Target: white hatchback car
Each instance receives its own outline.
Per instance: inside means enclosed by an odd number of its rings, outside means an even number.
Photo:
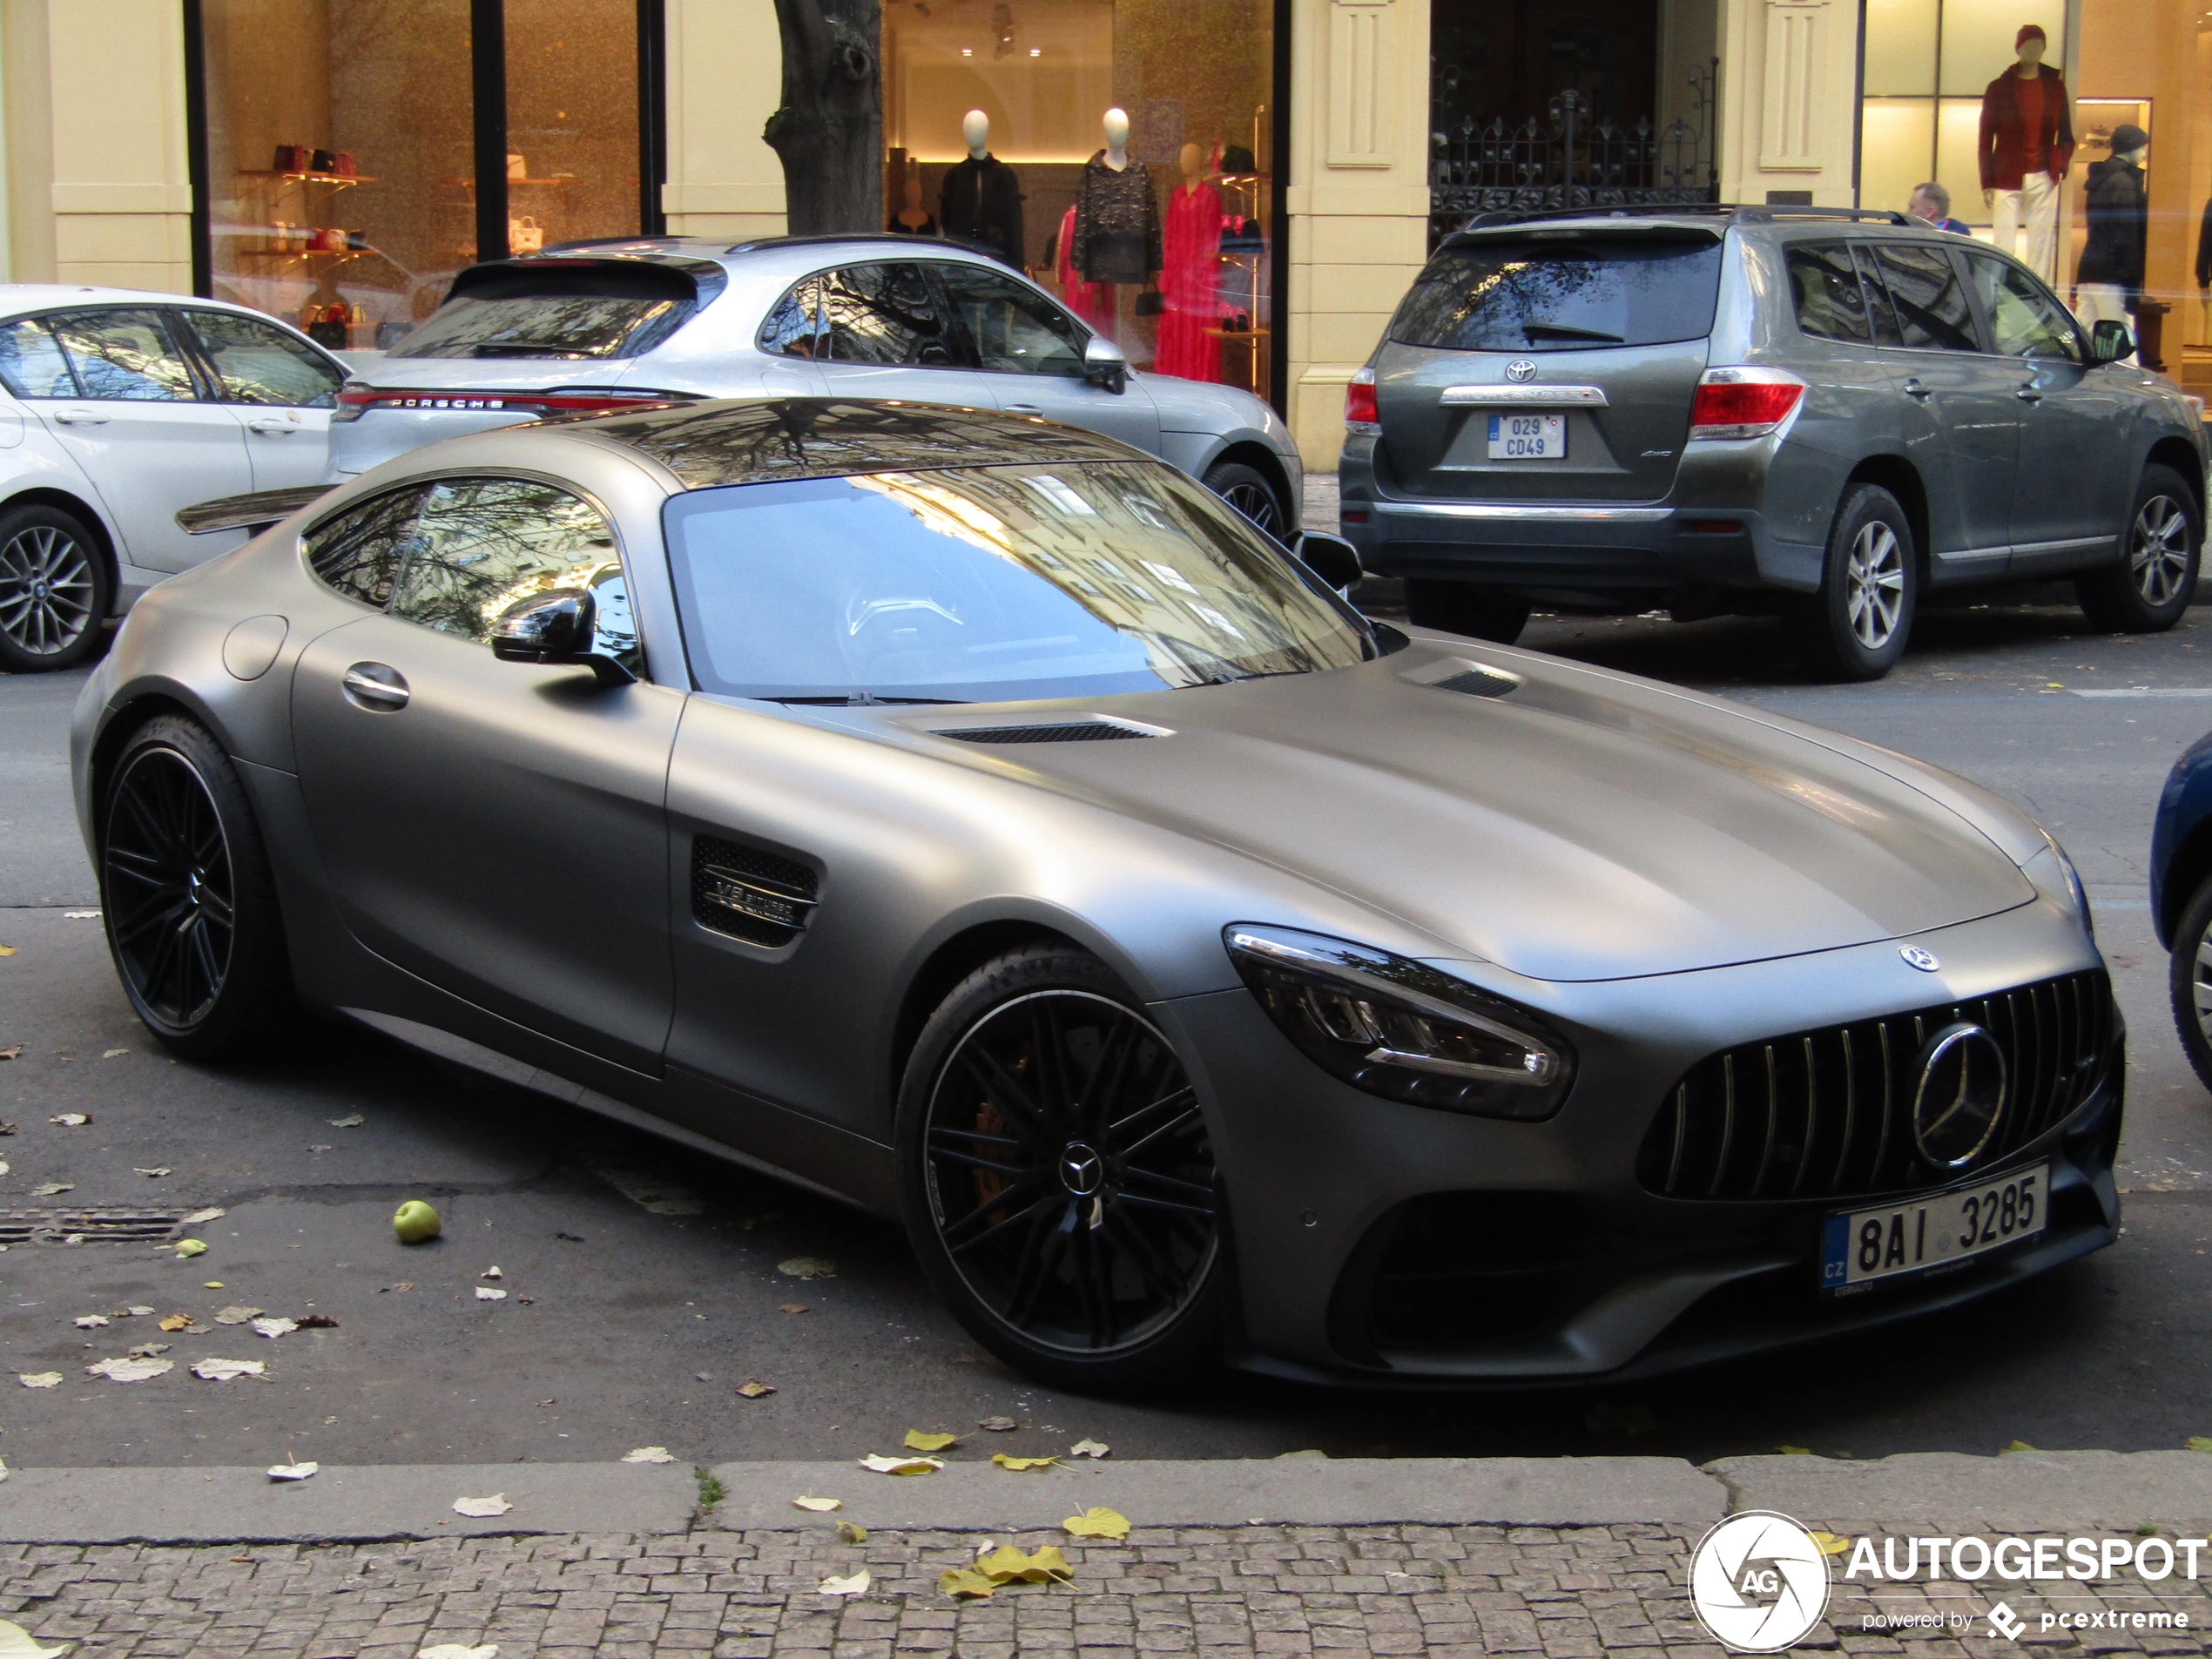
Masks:
[[[213,497],[314,484],[326,471],[330,415],[347,367],[301,334],[260,313],[213,300],[99,287],[0,285],[0,670],[18,672],[66,669],[96,647],[104,623],[154,583],[243,543],[246,529],[189,536],[174,517],[180,509]]]

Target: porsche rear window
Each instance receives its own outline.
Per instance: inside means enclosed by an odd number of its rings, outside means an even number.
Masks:
[[[1426,267],[1393,318],[1388,338],[1397,344],[1435,348],[1529,353],[1654,345],[1702,338],[1710,333],[1718,298],[1722,243],[1710,236],[1535,235],[1487,238],[1440,251]]]
[[[1345,666],[1363,660],[1366,642],[1356,624],[1295,575],[1285,555],[1218,500],[1170,469],[1151,462],[1047,462],[736,485],[675,496],[664,511],[685,643],[701,688],[730,695],[799,701],[974,701],[1144,691]]]
[[[689,313],[689,307],[675,299],[569,294],[478,299],[466,297],[451,300],[388,353],[397,358],[606,359],[638,355],[667,337]]]

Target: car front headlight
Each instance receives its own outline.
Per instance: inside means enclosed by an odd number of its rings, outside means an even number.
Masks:
[[[1532,1013],[1420,961],[1327,936],[1260,925],[1233,924],[1223,933],[1228,953],[1244,981],[1291,1042],[1329,1073],[1369,1093],[1405,1103],[1483,1116],[1526,1120],[1546,1118],[1558,1109],[1574,1079],[1574,1052]]]
[[[2094,941],[2094,923],[2085,887],[2071,859],[2050,832],[2037,825],[2047,851],[2033,856],[2023,868],[2040,889],[2051,886],[2045,869],[2053,870],[2071,902],[2086,933]]]

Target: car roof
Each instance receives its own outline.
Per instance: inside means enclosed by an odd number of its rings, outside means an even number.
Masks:
[[[1888,210],[1719,204],[1710,205],[1608,207],[1521,212],[1511,210],[1473,215],[1465,227],[1444,239],[1440,246],[1447,247],[1532,229],[1614,231],[1659,228],[1701,230],[1719,238],[1732,228],[1757,226],[1831,232],[1852,226],[1946,233]]]
[[[0,311],[19,312],[70,304],[96,304],[182,305],[224,310],[260,317],[267,314],[229,301],[175,293],[99,286],[21,283],[0,285]]]
[[[940,405],[825,397],[787,397],[692,403],[648,412],[544,424],[617,445],[660,464],[690,490],[733,484],[1021,462],[1150,461],[1151,457],[1108,438],[1035,417]]]
[[[799,274],[840,262],[840,258],[878,260],[894,255],[950,260],[1004,269],[1009,268],[985,251],[941,238],[875,233],[755,239],[733,244],[691,236],[619,239],[563,243],[504,262],[524,270],[536,261],[570,260],[581,257],[660,262],[708,260],[734,274]]]

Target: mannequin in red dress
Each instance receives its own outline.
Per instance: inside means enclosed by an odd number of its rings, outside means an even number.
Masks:
[[[1159,327],[1155,371],[1203,381],[1220,381],[1220,343],[1204,331],[1219,321],[1218,254],[1223,203],[1219,192],[1204,178],[1205,161],[1199,145],[1184,144],[1179,158],[1184,181],[1170,194],[1163,234],[1163,268],[1160,284],[1165,304]]]
[[[1064,215],[1055,240],[1055,275],[1066,304],[1081,320],[1103,331],[1111,333],[1111,311],[1104,298],[1103,285],[1083,282],[1076,267],[1073,247],[1076,209],[1071,206]]]

